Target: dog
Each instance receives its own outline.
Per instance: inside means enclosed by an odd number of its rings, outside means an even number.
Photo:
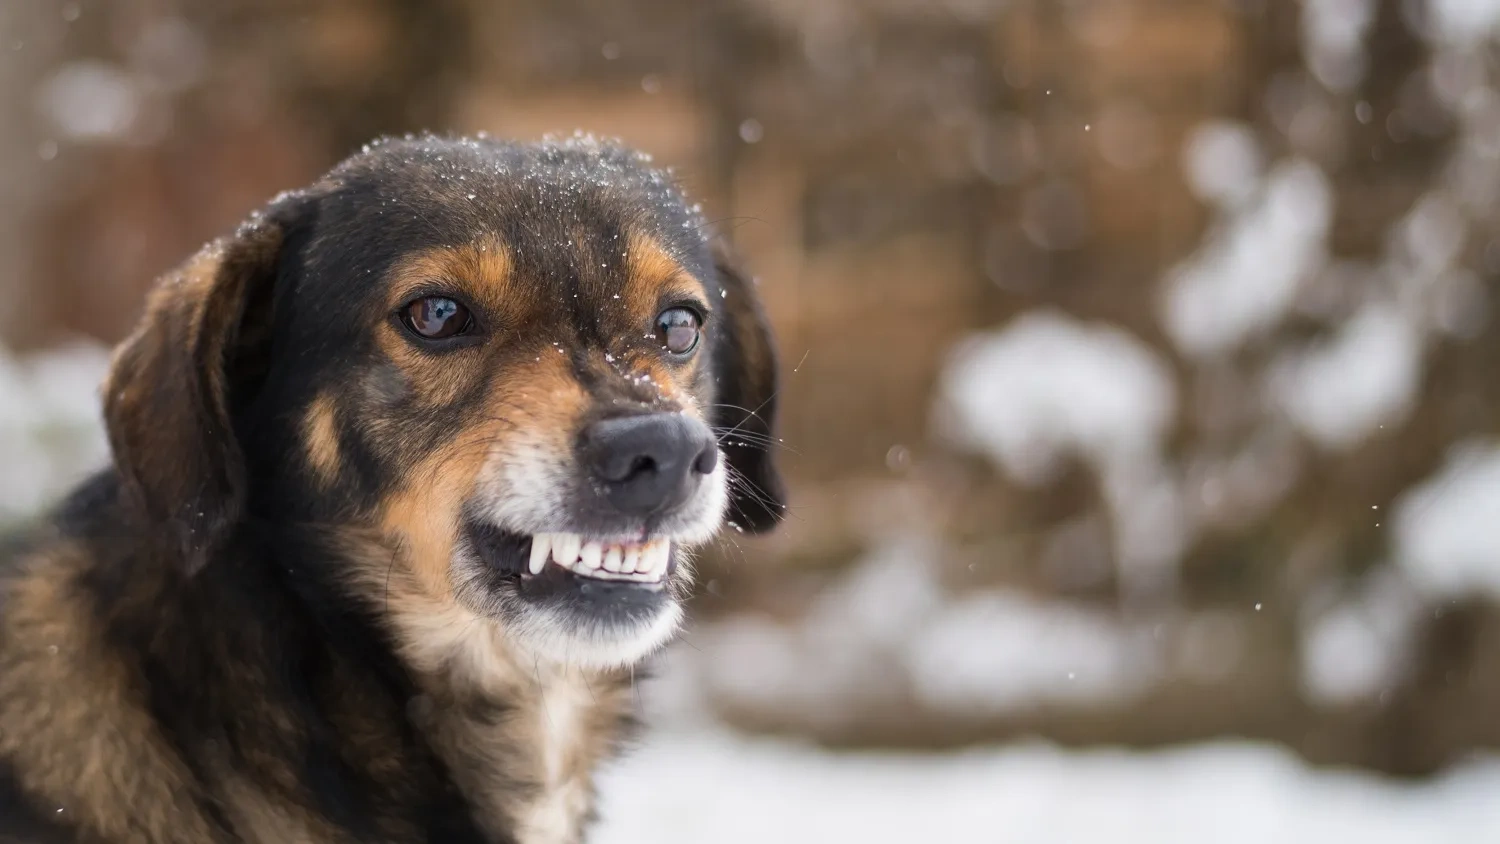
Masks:
[[[581,136],[526,145],[482,138],[419,136],[370,144],[308,188],[284,194],[154,286],[138,329],[115,351],[102,395],[113,465],[82,484],[44,521],[7,546],[0,576],[0,841],[170,844],[192,842],[581,842],[597,816],[592,773],[632,733],[631,671],[675,634],[691,581],[689,554],[730,523],[746,533],[770,530],[786,512],[775,459],[777,356],[755,288],[667,174],[619,143]]]

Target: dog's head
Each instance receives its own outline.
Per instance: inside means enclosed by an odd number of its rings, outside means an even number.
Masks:
[[[777,363],[753,287],[710,242],[704,221],[663,175],[629,150],[584,139],[529,145],[426,138],[377,145],[348,160],[310,189],[279,197],[231,236],[206,249],[155,289],[140,329],[119,349],[106,391],[106,416],[118,469],[143,518],[178,535],[184,566],[201,566],[246,524],[319,523],[378,535],[390,553],[370,576],[337,572],[372,589],[393,577],[421,594],[420,606],[492,620],[507,639],[541,658],[594,666],[626,664],[656,648],[675,631],[688,575],[687,550],[712,538],[726,518],[745,531],[766,530],[782,516],[782,487],[772,461]]]

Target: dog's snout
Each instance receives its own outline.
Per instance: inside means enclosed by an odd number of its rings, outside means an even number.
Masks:
[[[655,413],[609,419],[593,423],[583,433],[580,456],[585,469],[602,488],[607,500],[621,512],[636,516],[646,516],[668,510],[685,502],[695,489],[701,477],[711,473],[717,466],[718,452],[711,433],[704,424],[678,413]]]

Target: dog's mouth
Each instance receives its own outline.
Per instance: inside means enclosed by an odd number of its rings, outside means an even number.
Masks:
[[[660,588],[676,566],[672,540],[662,537],[640,541],[628,540],[594,539],[573,533],[540,533],[531,537],[527,568],[522,579],[544,574],[549,566],[561,568],[579,577],[607,581],[631,583]]]
[[[675,630],[682,614],[675,586],[680,550],[677,541],[666,536],[607,537],[568,532],[518,534],[483,521],[470,522],[466,528],[474,590],[465,590],[476,609],[512,623],[512,630],[538,654],[562,663],[599,667],[620,666],[633,663],[664,643]]]
[[[494,576],[516,582],[524,588],[546,583],[586,581],[654,591],[664,589],[678,565],[678,545],[667,536],[599,537],[569,532],[546,532],[528,536],[511,532],[492,524],[475,521],[467,526],[469,541],[477,557]]]
[[[601,513],[582,506],[511,518],[480,499],[464,509],[462,535],[453,564],[459,600],[476,613],[501,622],[520,647],[546,661],[582,667],[609,668],[634,664],[669,641],[684,617],[683,603],[692,577],[690,549],[713,538],[719,525],[724,488],[721,481],[687,506],[645,518],[615,512]]]

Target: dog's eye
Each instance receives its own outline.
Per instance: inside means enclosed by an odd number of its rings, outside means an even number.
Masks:
[[[686,308],[677,307],[665,310],[657,317],[657,335],[666,350],[675,355],[687,355],[697,346],[701,333],[701,322],[697,314]]]
[[[449,298],[435,296],[419,299],[407,305],[403,312],[403,320],[414,333],[426,339],[443,339],[456,336],[468,330],[472,320],[469,311],[459,303]]]

